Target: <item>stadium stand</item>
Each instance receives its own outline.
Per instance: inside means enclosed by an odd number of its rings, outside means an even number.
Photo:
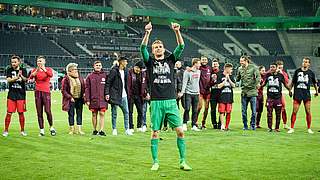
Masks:
[[[223,43],[232,43],[232,42],[224,33],[224,31],[220,30],[211,31],[207,30],[189,30],[188,33],[189,34],[202,42],[213,49],[223,54],[231,54],[223,47]]]
[[[141,6],[138,5],[141,5],[146,9],[158,10],[173,11],[170,8],[160,1],[158,0],[137,0],[136,2],[134,1],[129,0],[125,0],[126,3],[132,7],[136,8]]]
[[[168,28],[170,27],[155,27],[151,35],[151,39],[153,40],[160,39],[164,42],[165,48],[170,51],[173,51],[177,45],[176,39],[175,38],[175,34]],[[183,52],[183,56],[186,57],[190,57],[199,56],[199,52],[197,51],[201,48],[200,47],[185,38],[184,40],[186,45],[185,47],[185,51]]]
[[[288,16],[315,16],[318,8],[319,8],[320,4],[320,2],[319,1],[309,0],[298,1],[286,0],[282,0],[284,7]]]
[[[6,31],[4,27],[0,32],[0,60],[1,58],[0,66],[4,66],[8,64],[9,55],[15,54],[22,55],[28,65],[33,66],[36,55],[45,55],[50,66],[55,67],[62,67],[70,62],[77,61],[80,67],[91,67],[90,62],[97,58],[104,59],[104,66],[111,67],[112,60],[116,59],[111,55],[115,52],[122,54],[127,54],[130,58],[135,60],[139,58],[139,54],[138,50],[144,30],[143,27],[150,17],[139,17],[135,19],[136,16],[123,17],[118,13],[107,15],[107,22],[111,21],[120,22],[125,24],[125,30],[107,30],[103,33],[94,30],[90,33],[78,32],[71,32],[69,28],[62,29],[51,26],[44,31],[40,28],[10,29]],[[228,29],[227,32],[248,49],[250,54],[254,54],[252,50],[248,47],[248,44],[259,44],[269,52],[270,56],[257,56],[253,55],[253,61],[258,64],[262,64],[272,61],[277,57],[283,58],[286,68],[295,68],[293,61],[293,54],[302,55],[313,55],[318,46],[317,36],[308,31],[304,32],[285,32],[288,38],[288,45],[291,52],[287,53],[287,48],[282,47],[283,40],[278,35],[277,31],[268,31],[260,29],[256,31]],[[232,39],[226,35],[223,29],[200,30],[196,27],[205,27],[207,24],[200,22],[189,22],[189,28],[183,28],[182,32],[197,41],[225,56],[229,60],[234,61],[238,61],[239,57],[231,55],[229,51],[223,47],[225,43],[234,43]],[[234,0],[225,1],[217,0],[223,9],[233,16],[240,16],[236,9],[236,6],[242,6],[246,8],[252,16],[265,16],[272,17],[279,16],[279,11],[276,1],[272,0],[258,1]],[[319,6],[320,2],[313,0],[297,1],[281,0],[287,16],[315,16]],[[183,12],[193,14],[204,15],[203,11],[199,10],[199,5],[208,5],[214,12],[216,16],[222,16],[221,7],[217,7],[215,1],[195,0],[191,0],[187,2],[180,0],[167,0]],[[151,40],[160,39],[163,41],[167,50],[173,51],[176,46],[175,36],[168,26],[160,25],[154,25]],[[137,0],[135,1],[123,0],[132,7],[174,12],[163,1],[151,0]],[[183,58],[189,60],[200,55],[199,50],[202,48],[188,38],[184,38],[186,46],[183,54]],[[134,46],[136,50],[99,50],[92,48],[95,44],[106,47],[111,47]],[[95,5],[102,6],[102,1],[95,1],[59,0],[59,2],[63,2],[88,5]],[[73,13],[78,18],[84,20],[88,20],[86,13],[81,14]],[[33,13],[22,13],[27,9],[22,5],[20,11],[24,17]],[[87,48],[92,54],[85,51],[78,46],[77,43]],[[304,40],[313,43],[306,45],[298,41]],[[106,0],[105,5],[111,7],[111,1]],[[5,13],[12,15],[12,9],[8,9]],[[69,11],[57,10],[61,14],[65,14]],[[49,16],[57,19],[54,13]],[[158,24],[164,24],[168,22],[161,22]],[[41,16],[47,16],[39,12]],[[84,30],[83,31],[88,32],[91,30]],[[207,26],[212,27],[212,24]]]
[[[138,38],[133,39],[126,37],[90,35],[78,34],[56,33],[43,33],[35,32],[31,33],[23,32],[10,32],[10,36],[7,36],[8,32],[3,31],[0,33],[3,40],[0,44],[1,46],[0,54],[8,54],[35,55],[31,58],[27,56],[23,59],[31,66],[35,66],[34,62],[36,55],[46,55],[49,65],[53,67],[64,67],[67,63],[75,61],[83,68],[92,66],[88,61],[91,57],[84,51],[75,44],[78,43],[90,47],[90,45],[121,45],[119,46],[127,45],[136,46],[137,50],[142,39]],[[230,33],[244,45],[246,46],[250,43],[256,44],[260,44],[270,52],[271,56],[260,56],[255,57],[257,65],[266,60],[274,60],[274,54],[283,55],[284,52],[276,32],[272,31],[230,31]],[[202,43],[224,55],[234,61],[238,61],[239,57],[232,57],[230,53],[223,47],[223,43],[232,43],[232,41],[226,36],[222,30],[201,30],[189,29],[184,32]],[[160,39],[164,42],[166,50],[173,51],[176,46],[175,35],[167,26],[156,26],[151,36],[151,40]],[[185,38],[186,47],[182,57],[187,60],[190,60],[190,58],[199,56],[199,46]],[[106,67],[111,67],[111,59],[116,59],[108,56],[101,59],[109,60],[102,64]],[[294,69],[294,63],[291,63],[292,59],[284,55],[284,60],[289,59],[287,64],[292,64]],[[14,47],[14,44],[19,44],[14,48],[8,48],[7,43]],[[135,51],[136,55],[133,59],[139,57],[139,53]],[[0,61],[4,64],[7,64],[7,56],[5,61]],[[19,37],[19,42],[15,42],[17,37]],[[52,43],[56,40],[57,44]],[[41,42],[43,44],[35,43],[37,42]],[[4,59],[3,55],[0,59]],[[287,68],[291,68],[291,66],[287,66]],[[136,30],[141,32],[141,29]],[[38,47],[45,47],[43,48],[36,48]],[[11,39],[16,39],[12,41]]]
[[[277,60],[282,60],[284,63],[284,68],[287,69],[295,69],[296,67],[291,56],[252,56],[252,59],[254,63],[258,65],[262,65],[266,67],[266,69],[268,69],[270,65],[270,62],[275,62]]]
[[[229,31],[236,39],[240,41],[243,45],[248,46],[248,44],[259,44],[261,45],[268,50],[270,54],[284,54],[284,50],[283,49],[280,41],[276,31]]]
[[[279,14],[277,4],[275,0],[254,1],[240,0],[230,0],[226,1],[222,0],[217,0],[228,13],[233,16],[237,16],[241,15],[236,11],[236,6],[241,6],[246,8],[250,12],[252,16],[278,16]],[[286,15],[291,16],[315,16],[316,12],[320,5],[320,2],[316,0],[302,0],[298,1],[286,0],[282,0]],[[189,0],[187,4],[184,0],[167,0],[173,4],[177,7],[183,12],[197,14],[202,14],[198,7],[200,5],[207,5],[214,11],[216,15],[223,15],[219,9],[214,5],[213,1],[199,0]],[[161,1],[155,0],[140,0],[134,1],[128,0],[124,0],[128,5],[134,8],[138,8],[142,6],[147,9],[173,11]],[[72,3],[77,4],[91,5],[102,6],[104,2],[100,1],[90,0],[91,1],[68,0],[57,0],[60,2]],[[111,7],[111,0],[106,0],[105,6]]]
[[[236,6],[242,6],[246,8],[250,12],[252,16],[278,16],[278,12],[276,2],[275,0],[251,1],[253,0],[248,1],[246,0],[232,0],[224,1],[220,0],[220,4],[233,16],[237,16],[241,15],[236,11]]]
[[[218,8],[217,9],[213,2],[214,1],[200,0],[189,0],[188,3],[184,3],[186,2],[182,0],[171,0],[170,2],[176,5],[182,12],[195,14],[199,14],[203,15],[203,14],[199,9],[199,5],[208,5],[211,10],[214,11],[215,15],[223,15]]]
[[[38,33],[37,34],[21,32],[7,32],[1,31],[0,34],[0,40],[1,38],[0,44],[1,54],[27,54],[32,55],[36,54],[47,55],[67,55],[65,52],[58,47],[52,42]]]

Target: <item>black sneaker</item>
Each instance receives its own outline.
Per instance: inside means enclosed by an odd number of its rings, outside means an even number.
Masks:
[[[99,131],[99,135],[102,136],[106,136],[105,132],[103,131]]]
[[[51,137],[52,136],[56,136],[56,132],[55,129],[54,129],[50,130]]]
[[[273,130],[271,129],[269,129],[268,132],[273,132]]]
[[[98,135],[98,131],[96,130],[95,129],[92,133],[92,135]]]
[[[213,124],[213,128],[216,129],[218,129],[218,125],[217,124]]]

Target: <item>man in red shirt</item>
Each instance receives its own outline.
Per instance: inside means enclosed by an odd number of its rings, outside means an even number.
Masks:
[[[106,134],[104,131],[104,116],[108,106],[107,102],[104,97],[105,85],[107,79],[107,75],[106,74],[103,70],[102,62],[98,60],[97,60],[93,63],[93,67],[94,71],[88,75],[85,81],[85,101],[89,108],[89,109],[92,113],[92,118],[93,130],[92,135],[106,136]],[[98,132],[97,128],[97,123],[98,123],[97,119],[99,113],[99,120],[100,128]]]
[[[204,102],[205,106],[204,113],[203,111],[202,124],[201,129],[206,129],[206,120],[208,112],[210,99],[210,90],[212,69],[208,64],[208,58],[204,56],[202,56],[201,59],[201,65],[199,69],[201,72],[199,87],[200,87],[200,92],[198,108],[198,117],[200,113]]]
[[[30,79],[35,80],[35,100],[37,112],[38,121],[40,130],[39,136],[43,136],[45,135],[44,128],[43,111],[43,107],[44,107],[47,118],[50,128],[50,133],[53,137],[54,136],[56,135],[56,131],[53,126],[53,120],[51,110],[51,102],[50,83],[50,79],[53,75],[53,70],[50,68],[45,66],[46,61],[44,56],[41,56],[37,57],[37,68],[33,69],[29,78]]]

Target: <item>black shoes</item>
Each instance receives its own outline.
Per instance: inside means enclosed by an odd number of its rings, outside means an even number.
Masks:
[[[92,133],[92,135],[98,135],[98,131],[96,130],[95,129]]]
[[[55,129],[51,129],[50,132],[51,136],[55,136],[56,134],[56,133]]]
[[[103,131],[99,131],[95,130],[92,132],[92,136],[93,135],[106,136],[106,133]]]
[[[101,136],[106,136],[105,132],[103,131],[99,131],[98,135],[99,134]]]

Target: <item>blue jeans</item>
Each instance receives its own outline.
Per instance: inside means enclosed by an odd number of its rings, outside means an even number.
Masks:
[[[128,102],[127,97],[122,97],[121,103],[122,104],[118,106],[121,108],[121,109],[123,113],[124,117],[124,126],[127,131],[129,124],[129,117]],[[117,110],[118,105],[111,104],[111,108],[112,114],[111,112],[112,120],[112,129],[116,129]]]
[[[74,98],[75,102],[71,102],[70,104],[70,108],[68,112],[68,116],[69,126],[74,126],[74,121],[75,111],[76,113],[76,119],[77,125],[82,125],[82,120],[83,104],[83,100],[81,99],[75,99]]]
[[[148,103],[148,101],[144,101],[143,108],[143,116],[142,114],[143,124],[142,122],[143,126],[146,126],[146,117],[147,113],[146,115],[147,111],[149,101]]]
[[[242,115],[243,125],[244,125],[244,129],[248,129],[247,120],[247,110],[248,104],[250,101],[251,111],[251,118],[250,125],[251,129],[255,129],[255,125],[256,111],[256,97],[251,97],[241,96]]]

